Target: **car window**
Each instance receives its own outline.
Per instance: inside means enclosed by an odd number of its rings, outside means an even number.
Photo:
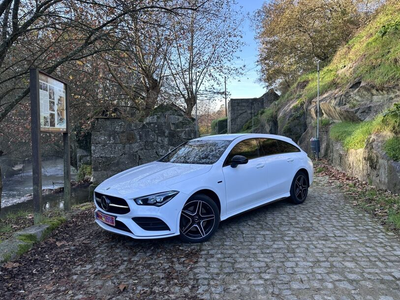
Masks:
[[[178,163],[191,164],[213,164],[219,159],[231,142],[227,140],[192,140],[182,145],[173,150],[158,161],[162,162]]]
[[[249,139],[240,142],[235,146],[232,149],[228,155],[226,161],[225,165],[228,164],[235,155],[240,155],[244,156],[248,159],[251,160],[251,159],[259,157],[259,144],[257,140],[258,139]]]
[[[266,156],[270,155],[279,154],[280,152],[278,141],[274,139],[260,139],[260,155],[262,156]]]
[[[283,141],[277,140],[278,145],[281,153],[287,153],[296,152],[300,152],[300,149],[293,145],[289,143]]]

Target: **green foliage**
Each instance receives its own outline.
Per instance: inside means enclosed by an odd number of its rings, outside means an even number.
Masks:
[[[345,122],[337,123],[331,127],[330,136],[334,140],[342,142],[345,149],[349,150],[350,149],[360,149],[365,147],[365,143],[367,139],[372,133],[374,129],[374,122],[370,121],[368,122],[363,122],[357,123]]]
[[[12,232],[13,229],[12,229],[11,225],[7,224],[0,226],[0,233],[5,233]]]
[[[395,103],[393,108],[389,109],[388,111],[384,113],[382,122],[390,131],[396,134],[400,134],[400,103]]]
[[[397,33],[400,29],[400,20],[396,20],[396,21],[383,25],[378,32],[377,35],[382,38],[387,34],[392,32],[396,32]]]
[[[5,217],[5,219],[8,219],[12,221],[17,219],[18,218],[26,218],[30,213],[30,212],[22,210],[18,210],[18,211],[10,213],[8,213]]]
[[[325,118],[321,118],[320,121],[320,127],[327,127],[331,124],[331,120],[327,118],[323,117]],[[317,120],[314,121],[314,126],[316,127],[317,124]]]
[[[400,137],[397,136],[390,139],[385,142],[384,149],[387,154],[392,160],[400,162]]]
[[[339,46],[346,43],[360,25],[362,12],[357,8],[357,4],[352,0],[338,1],[329,1],[311,0],[305,1],[279,0],[273,0],[266,3],[258,13],[258,37],[261,45],[259,59],[264,80],[269,84],[274,83],[279,83],[281,87],[290,85],[297,80],[298,76],[315,68],[315,57],[325,64],[331,60]]]
[[[262,124],[267,124],[276,123],[277,121],[277,113],[279,108],[275,105],[271,105],[271,106],[260,111],[255,117],[251,119],[247,122],[245,124],[240,131],[242,133],[249,133],[254,131],[260,128]]]
[[[393,211],[390,211],[388,217],[388,221],[393,224],[396,228],[400,229],[400,212],[397,212],[397,213]]]
[[[245,124],[240,132],[244,133],[248,133],[253,132],[255,128],[259,127],[260,123],[261,124],[260,116],[259,114],[257,115],[245,123]]]
[[[345,89],[348,85],[356,79],[375,86],[381,88],[388,85],[392,85],[400,80],[400,43],[398,42],[400,38],[400,2],[396,1],[390,1],[376,13],[368,24],[360,30],[357,33],[347,44],[338,49],[332,60],[321,64],[320,79],[320,93],[321,95],[330,90],[337,89]],[[309,73],[297,76],[297,82],[289,87],[291,88],[280,97],[284,101],[290,99],[299,99],[303,98],[309,100],[316,98],[317,94],[317,75],[315,63],[312,66],[313,72],[306,68],[302,70]],[[353,103],[353,108],[359,104]],[[306,83],[305,88],[303,83]]]
[[[92,166],[90,165],[88,165],[82,164],[78,171],[77,178],[78,181],[82,181],[86,178],[85,177],[93,175],[92,174]]]
[[[18,245],[18,247],[17,256],[21,256],[23,254],[27,252],[31,249],[32,245],[31,243],[25,243]]]
[[[211,126],[211,134],[219,134],[218,131],[217,133],[218,129],[218,124],[221,122],[225,122],[227,121],[227,117],[223,117],[223,118],[216,119],[212,121]],[[220,134],[221,134],[226,133],[228,132],[220,132]]]
[[[24,243],[18,245],[17,257],[25,253],[31,249],[32,245],[38,241],[36,235],[32,234],[23,234],[18,236],[18,240],[19,240]]]
[[[23,235],[19,235],[18,238],[21,241],[25,243],[29,243],[33,244],[33,243],[37,242],[37,238],[36,235],[32,234],[21,234]]]
[[[48,229],[49,231],[53,231],[54,230],[67,221],[67,220],[64,216],[60,216],[58,217],[46,219],[42,222],[45,224],[49,225]]]

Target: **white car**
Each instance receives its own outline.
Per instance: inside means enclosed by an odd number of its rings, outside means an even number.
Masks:
[[[203,137],[191,140],[175,149],[159,160],[126,170],[102,182],[95,190],[94,201],[96,206],[95,217],[96,223],[105,230],[139,239],[151,239],[169,237],[179,235],[184,242],[203,242],[209,239],[217,229],[220,222],[232,216],[279,199],[290,197],[294,204],[303,203],[306,199],[309,187],[313,180],[313,165],[307,154],[290,139],[282,136],[266,134],[229,134]]]

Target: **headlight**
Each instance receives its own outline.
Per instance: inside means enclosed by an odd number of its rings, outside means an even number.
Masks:
[[[139,205],[144,205],[161,206],[165,204],[173,198],[180,192],[176,191],[166,191],[168,192],[163,192],[155,194],[149,195],[134,199],[135,203]]]

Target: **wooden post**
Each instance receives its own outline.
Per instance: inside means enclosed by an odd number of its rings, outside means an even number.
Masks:
[[[68,212],[71,208],[71,184],[70,180],[71,176],[70,167],[70,151],[69,134],[67,133],[63,133],[64,155],[64,210]]]
[[[2,187],[3,187],[2,183],[2,179],[1,166],[0,167],[0,213],[1,211],[1,206],[2,192]]]
[[[65,83],[66,92],[65,90],[66,100],[66,132],[63,133],[64,156],[64,211],[71,211],[71,173],[70,164],[71,166],[70,157],[70,148],[69,125],[69,90],[67,85]]]
[[[31,110],[31,123],[32,145],[32,161],[33,183],[33,193],[34,215],[34,223],[39,224],[42,218],[42,176],[41,172],[42,168],[41,163],[41,154],[40,131],[40,113],[39,90],[38,82],[39,80],[39,74],[37,69],[30,69],[30,88]]]

